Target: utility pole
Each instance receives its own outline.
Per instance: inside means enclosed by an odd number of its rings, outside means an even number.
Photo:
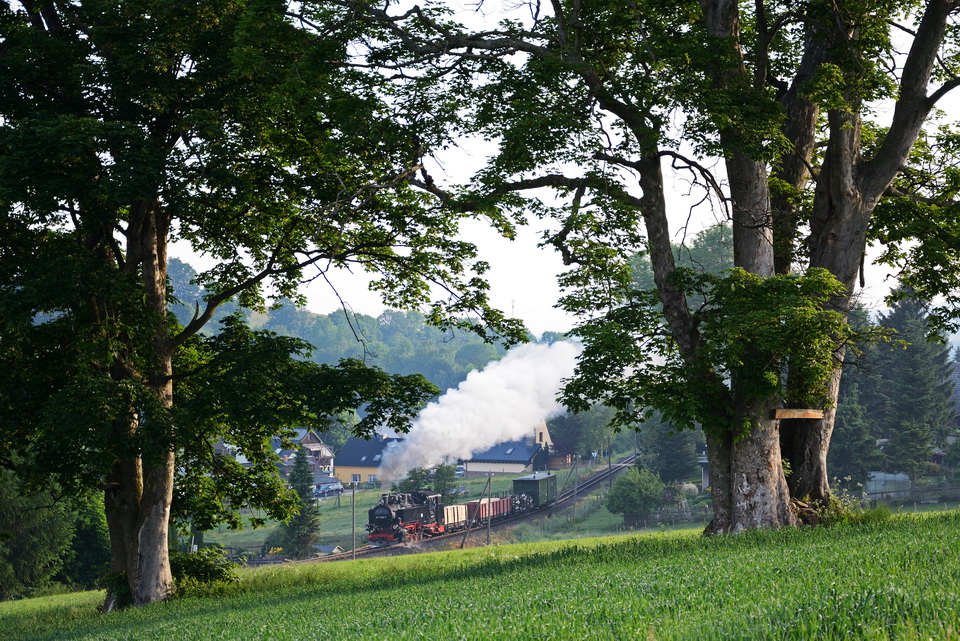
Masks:
[[[491,542],[491,529],[492,507],[492,471],[488,471],[488,486],[491,488],[488,496],[487,519],[487,546],[490,546]]]
[[[356,507],[355,503],[356,495],[356,489],[357,485],[355,481],[351,483],[352,488],[351,497],[352,527],[352,559],[356,561]]]
[[[573,513],[573,521],[576,522],[577,497],[578,493],[578,476],[574,476],[574,487],[573,500],[572,504],[573,508],[572,515]],[[578,460],[580,455],[576,455]]]

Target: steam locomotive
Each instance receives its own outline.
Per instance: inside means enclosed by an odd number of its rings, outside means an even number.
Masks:
[[[421,490],[405,493],[383,494],[377,505],[370,510],[367,528],[369,543],[384,544],[410,541],[464,529],[473,523],[504,519],[514,515],[534,510],[553,503],[557,496],[557,478],[555,474],[539,472],[530,475],[514,479],[511,494],[497,498],[486,498],[453,505],[444,505],[440,494],[427,490]]]

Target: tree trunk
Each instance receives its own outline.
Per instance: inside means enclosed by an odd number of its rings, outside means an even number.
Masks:
[[[107,611],[132,604],[132,597],[137,581],[137,567],[134,561],[137,557],[136,540],[138,507],[140,503],[142,492],[142,473],[139,457],[114,463],[104,494],[105,504],[105,514],[109,531],[111,550],[110,573],[115,576],[117,581],[125,580],[125,585],[118,584],[110,587],[102,610]]]
[[[797,525],[798,521],[791,508],[789,491],[783,468],[780,450],[778,421],[768,417],[776,405],[775,399],[761,404],[745,407],[743,414],[751,418],[752,426],[748,433],[734,441],[731,450],[731,488],[733,511],[729,531],[736,532],[760,528],[777,528]]]
[[[717,534],[729,532],[733,518],[731,462],[731,452],[732,438],[728,432],[719,436],[713,436],[707,435],[707,454],[710,476],[710,488],[713,501],[713,518],[706,528],[704,533],[711,534]]]
[[[773,238],[768,181],[768,177],[764,163],[751,160],[742,154],[738,153],[726,161],[727,173],[729,177],[731,196],[733,200],[733,221],[734,265],[759,276],[768,277],[774,274]]]
[[[827,58],[829,47],[820,27],[815,23],[806,25],[804,55],[792,83],[777,99],[784,107],[786,117],[781,131],[791,145],[790,149],[773,168],[772,175],[775,180],[786,184],[789,188],[772,189],[771,202],[774,238],[775,270],[777,274],[790,274],[797,258],[797,246],[802,215],[798,203],[797,195],[803,191],[812,177],[810,171],[816,142],[817,124],[820,112],[819,105],[808,98],[806,89],[822,64]]]
[[[828,386],[828,397],[834,400],[832,406],[825,408],[823,419],[788,419],[781,422],[781,448],[784,460],[788,461],[791,471],[787,478],[792,496],[801,500],[825,505],[829,503],[831,493],[827,465],[827,456],[836,418],[837,402],[842,369],[838,366],[832,373]]]
[[[829,305],[842,314],[847,315],[860,270],[866,245],[866,235],[869,219],[880,193],[864,196],[857,175],[862,162],[860,155],[860,117],[850,112],[833,111],[829,115],[831,134],[822,169],[817,184],[813,216],[811,220],[811,267],[828,269],[845,287],[847,292],[831,300]],[[841,374],[842,350],[838,354],[837,365],[828,384],[828,404],[821,419],[789,419],[782,428],[781,447],[792,472],[788,480],[793,497],[826,505],[831,497],[827,458],[830,441],[834,427]]]
[[[173,582],[169,559],[169,547],[168,536],[172,498],[175,458],[173,452],[168,452],[164,459],[156,465],[144,470],[144,492],[139,511],[138,533],[137,582],[133,594],[134,605],[141,605],[166,599],[173,591]]]
[[[124,436],[135,435],[144,444],[142,450],[130,453],[129,458],[115,462],[105,495],[112,550],[111,567],[113,573],[125,573],[129,596],[112,589],[103,609],[130,605],[142,605],[167,599],[174,589],[169,560],[169,530],[175,467],[174,438],[166,417],[152,415],[133,405],[130,412],[134,417]],[[135,202],[128,234],[125,270],[140,276],[149,309],[161,320],[166,317],[166,250],[168,221],[157,199]],[[148,386],[155,396],[160,412],[173,407],[172,364],[174,346],[163,322],[159,322],[157,333],[150,342],[156,366],[146,377]],[[129,365],[117,367],[114,375],[121,378],[142,377]]]
[[[790,505],[790,497],[781,462],[778,425],[769,417],[777,402],[774,397],[760,404],[735,403],[737,383],[734,379],[727,407],[718,409],[718,415],[738,417],[751,425],[747,434],[735,439],[730,432],[731,424],[722,418],[708,440],[708,457],[711,467],[711,489],[714,501],[714,519],[706,530],[711,533],[734,532],[757,528],[776,528],[798,524]],[[774,271],[773,251],[769,215],[769,196],[765,166],[738,153],[728,160],[728,174],[737,178],[731,180],[731,192],[734,197],[734,232],[736,264],[765,277],[772,276]],[[644,198],[644,213],[652,266],[666,317],[685,360],[692,364],[698,360],[699,335],[690,317],[683,293],[673,289],[669,278],[674,268],[666,227],[665,207],[662,200],[662,181],[658,161],[645,164],[641,176]]]
[[[728,433],[721,437],[708,437],[707,442],[710,467],[711,491],[714,503],[714,518],[704,531],[709,534],[734,533],[752,529],[789,527],[798,525],[798,521],[791,507],[790,494],[781,459],[777,421],[767,418],[775,405],[774,401],[758,404],[740,404],[737,415],[750,419],[751,426],[746,433],[738,437]]]
[[[728,443],[713,443],[721,446],[714,456],[723,467],[728,486],[719,490],[721,499],[729,496],[730,506],[716,513],[711,531],[734,532],[759,528],[776,528],[796,525],[781,462],[778,425],[769,415],[778,402],[774,396],[759,402],[735,401],[740,396],[738,377],[734,375],[730,381],[731,403],[729,414],[750,426],[745,433],[731,435]],[[774,245],[769,184],[766,165],[740,151],[742,132],[729,128],[720,132],[721,141],[730,152],[725,161],[732,202],[734,254],[734,265],[766,279],[775,274]],[[750,85],[738,45],[739,23],[737,3],[726,0],[701,1],[710,34],[725,39],[731,48],[728,55],[740,62],[739,66],[717,67],[712,73],[714,84],[721,90]],[[734,422],[727,429],[736,429]],[[724,454],[728,454],[728,461],[723,461]]]
[[[130,605],[141,605],[165,599],[172,593],[173,585],[169,562],[168,528],[173,486],[174,456],[171,451],[160,465],[144,470],[139,458],[115,463],[105,495],[105,505],[111,545],[111,574],[125,578],[125,586],[115,584],[108,592],[103,608],[104,612]]]
[[[811,253],[810,266],[828,269],[847,289],[847,294],[831,301],[831,305],[842,313],[847,314],[863,261],[869,220],[879,199],[900,171],[932,107],[953,85],[949,83],[928,97],[927,92],[950,14],[956,11],[956,3],[939,0],[931,0],[926,6],[904,65],[892,122],[874,158],[867,162],[861,157],[861,118],[855,109],[834,110],[829,113],[830,137],[815,194],[810,240]],[[841,371],[839,365],[830,380],[828,395],[832,403],[821,420],[798,421],[789,427],[784,439],[785,453],[794,470],[790,483],[796,495],[826,502],[829,496],[829,482],[826,459],[835,420]],[[835,46],[845,46],[852,34],[838,30],[831,36],[824,32],[825,40],[832,40]],[[858,96],[846,96],[849,105],[859,105]]]

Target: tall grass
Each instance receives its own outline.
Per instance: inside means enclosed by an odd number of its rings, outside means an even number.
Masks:
[[[960,639],[960,512],[921,516],[896,516],[886,521],[840,524],[829,527],[706,538],[693,531],[519,545],[345,563],[281,567],[247,572],[228,599],[187,599],[109,615],[94,615],[94,598],[85,606],[38,600],[0,605],[0,629],[6,639],[325,639],[663,639]]]

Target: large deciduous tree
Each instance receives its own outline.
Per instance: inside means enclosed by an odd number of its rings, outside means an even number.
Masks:
[[[173,589],[167,551],[171,509],[198,522],[237,521],[234,510],[246,504],[266,505],[280,515],[293,504],[275,481],[267,439],[279,431],[365,406],[368,411],[356,432],[367,433],[381,420],[399,428],[435,389],[419,377],[390,377],[355,360],[333,367],[308,364],[303,343],[248,329],[239,317],[228,317],[217,336],[200,334],[219,307],[233,299],[244,307],[260,308],[266,292],[298,301],[297,285],[334,267],[357,266],[374,274],[374,285],[391,305],[427,305],[436,322],[473,310],[510,332],[517,327],[489,308],[473,245],[457,240],[457,217],[434,206],[407,182],[429,148],[442,143],[454,98],[423,91],[417,100],[391,100],[388,77],[349,66],[350,40],[365,34],[327,3],[295,3],[296,17],[283,0],[236,0],[182,3],[169,0],[24,0],[0,6],[0,461],[35,483],[54,479],[67,491],[93,486],[103,488],[112,549],[112,571],[124,577],[135,605],[165,599]],[[169,256],[174,240],[207,254],[214,266],[197,277],[206,294],[184,326],[167,312],[175,294],[168,287]],[[241,448],[254,465],[247,469],[214,453],[216,438]]]
[[[566,388],[565,401],[579,409],[599,400],[619,409],[618,421],[630,425],[635,407],[655,407],[677,426],[700,424],[707,436],[715,514],[710,532],[797,524],[791,498],[830,500],[826,458],[834,422],[841,361],[849,333],[844,322],[859,281],[873,212],[885,196],[907,201],[884,218],[878,237],[919,237],[921,226],[896,215],[922,213],[927,221],[948,218],[943,211],[910,197],[910,184],[894,184],[934,107],[958,82],[955,15],[960,4],[951,0],[912,1],[812,0],[805,2],[714,0],[558,0],[524,5],[525,13],[483,30],[470,29],[446,19],[438,5],[400,10],[362,0],[333,0],[384,31],[366,59],[415,77],[451,80],[457,91],[475,96],[473,111],[464,112],[465,127],[497,144],[498,150],[467,193],[444,189],[426,174],[419,180],[456,210],[499,203],[557,218],[557,229],[547,239],[574,268],[562,278],[568,293],[562,304],[586,318],[577,331],[586,345],[576,379]],[[677,268],[672,251],[663,162],[702,186],[733,224],[733,270],[721,278]],[[656,286],[652,293],[630,289],[626,258],[643,246],[648,253]],[[783,407],[823,409],[823,418],[778,420],[774,411]],[[885,123],[864,123],[884,99],[894,106]],[[552,189],[561,204],[518,196]],[[942,250],[925,260],[950,260],[950,252]],[[722,172],[707,170],[718,157]]]

